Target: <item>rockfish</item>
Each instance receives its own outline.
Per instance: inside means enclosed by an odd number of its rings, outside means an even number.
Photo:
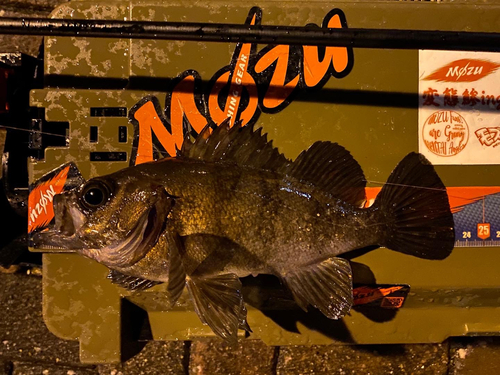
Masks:
[[[212,130],[208,125],[193,142],[187,137],[177,156],[127,168],[106,176],[91,179],[76,189],[54,197],[55,224],[52,229],[36,234],[33,238],[35,245],[72,249],[108,267],[112,281],[129,289],[145,289],[159,283],[166,283],[170,301],[174,304],[186,284],[201,322],[209,325],[216,334],[227,339],[235,339],[239,328],[249,330],[239,278],[249,275],[275,274],[291,292],[298,305],[305,310],[311,304],[329,318],[337,320],[350,311],[353,301],[350,261],[338,256],[353,250],[375,245],[427,259],[443,259],[451,253],[454,243],[454,225],[445,188],[433,167],[420,153],[410,153],[397,165],[371,207],[364,209],[366,180],[358,163],[342,146],[326,141],[316,142],[292,162],[279,153],[261,132],[250,127],[231,126],[226,122]]]

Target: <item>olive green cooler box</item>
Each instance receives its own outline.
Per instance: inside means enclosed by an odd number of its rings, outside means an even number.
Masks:
[[[410,152],[419,150],[429,157],[449,191],[457,222],[457,246],[445,260],[425,260],[381,248],[352,255],[357,306],[341,321],[329,321],[316,311],[302,312],[287,297],[275,279],[267,277],[245,280],[250,335],[240,331],[242,340],[259,339],[270,345],[418,343],[441,342],[450,336],[493,335],[500,333],[500,254],[495,238],[500,234],[499,217],[495,217],[500,170],[495,159],[495,123],[489,118],[496,115],[496,54],[396,50],[269,46],[248,44],[65,37],[46,37],[44,47],[46,87],[31,91],[31,105],[44,110],[45,120],[67,129],[67,147],[48,147],[43,160],[29,160],[30,183],[36,188],[38,180],[51,171],[69,165],[86,179],[118,170],[161,154],[157,149],[172,150],[187,123],[196,131],[208,114],[216,122],[233,110],[245,122],[253,122],[264,130],[275,146],[291,160],[317,140],[330,140],[344,146],[360,164],[368,181],[368,194],[372,197],[400,160]],[[51,15],[55,18],[193,22],[332,27],[500,32],[500,4],[481,2],[352,1],[348,2],[300,1],[236,2],[179,0],[167,2],[74,1],[60,6]],[[107,268],[75,253],[35,249],[43,252],[43,315],[49,330],[60,337],[79,341],[82,363],[120,362],[123,344],[142,328],[142,337],[158,340],[184,340],[215,336],[209,327],[201,324],[185,292],[175,307],[169,308],[162,284],[135,294],[110,283]],[[471,100],[477,100],[473,111],[463,108]],[[30,216],[36,208],[36,196],[32,197]],[[131,314],[142,315],[147,319],[126,319]],[[475,66],[485,60],[491,61],[489,66]],[[240,89],[236,95],[228,87]],[[468,95],[462,90],[468,84]]]

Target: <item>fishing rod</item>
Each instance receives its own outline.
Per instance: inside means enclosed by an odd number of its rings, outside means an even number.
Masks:
[[[292,26],[248,25],[221,23],[159,22],[137,21],[59,19],[44,18],[0,18],[0,34],[81,37],[174,40],[208,42],[230,42],[297,45],[333,46],[386,49],[426,49],[500,52],[500,33],[485,32],[411,30],[387,29],[340,28],[322,28],[311,26]]]

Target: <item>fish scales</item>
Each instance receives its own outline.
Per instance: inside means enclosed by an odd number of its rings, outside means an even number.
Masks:
[[[277,275],[291,292],[297,304],[306,311],[311,304],[329,318],[338,319],[348,313],[353,303],[352,272],[349,261],[337,255],[368,246],[383,246],[402,253],[427,259],[443,259],[452,252],[454,241],[454,225],[445,188],[431,164],[419,153],[410,153],[397,165],[371,207],[360,209],[365,199],[365,178],[359,165],[342,146],[329,142],[316,142],[292,162],[279,153],[261,132],[250,127],[230,126],[228,120],[212,130],[208,125],[192,143],[187,137],[178,157],[127,168],[110,175],[94,178],[76,189],[54,197],[55,225],[49,230],[36,233],[32,239],[39,249],[45,246],[72,249],[109,267],[111,281],[130,290],[143,290],[160,283],[167,283],[167,295],[173,306],[186,285],[202,323],[208,324],[216,334],[227,340],[236,340],[238,328],[249,331],[239,277],[263,273]]]
[[[226,238],[244,250],[243,254],[249,257],[248,262],[243,258],[238,260],[243,268],[235,268],[235,264],[227,264],[225,270],[235,272],[239,277],[254,273],[273,273],[278,275],[303,264],[313,263],[344,252],[377,243],[378,225],[372,211],[360,209],[327,195],[307,185],[272,172],[255,170],[231,165],[190,162],[181,163],[170,160],[138,167],[146,178],[161,183],[170,194],[179,198],[167,220],[169,229],[183,236],[202,234]],[[264,269],[253,269],[249,267],[255,257]],[[185,249],[187,258],[199,258],[189,252],[196,251],[196,246]],[[210,249],[210,251],[226,251],[223,249]],[[209,247],[214,246],[213,242],[205,244]]]

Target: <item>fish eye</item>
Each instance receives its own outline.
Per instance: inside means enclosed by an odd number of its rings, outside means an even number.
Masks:
[[[81,195],[81,202],[84,207],[90,209],[94,209],[99,207],[103,205],[107,202],[111,195],[109,187],[104,183],[100,181],[93,181],[83,188]]]

